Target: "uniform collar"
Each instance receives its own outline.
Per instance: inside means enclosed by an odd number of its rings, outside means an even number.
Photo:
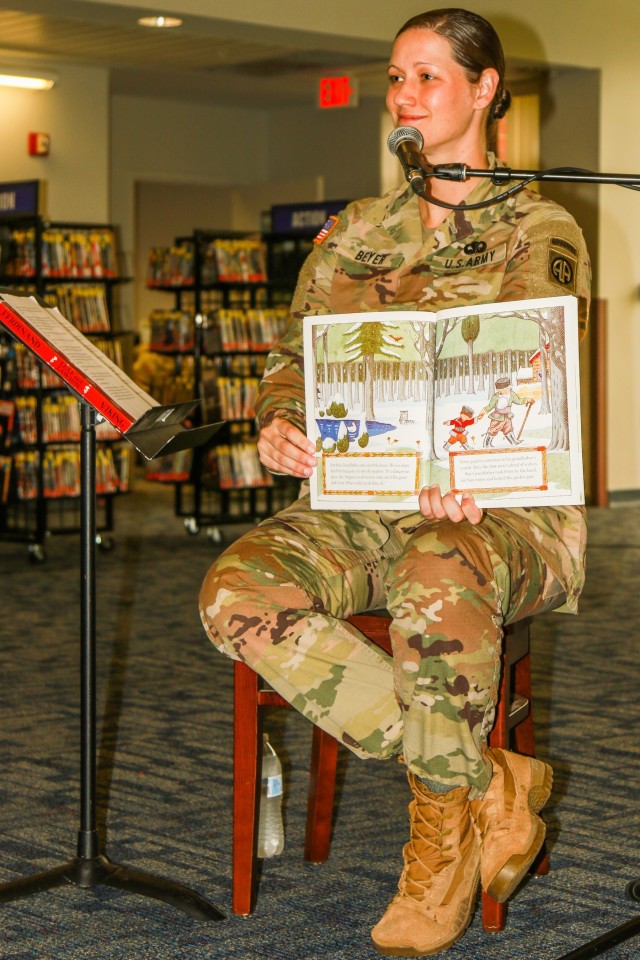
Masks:
[[[398,188],[394,189],[372,204],[368,212],[371,221],[393,235],[395,226],[401,228],[405,241],[411,239],[419,243],[423,237],[418,205],[418,198],[408,183]],[[461,240],[475,231],[474,221],[482,211],[471,211],[467,214],[462,210],[452,210],[444,222],[435,229],[434,234],[440,234],[441,241],[446,236],[449,243]],[[490,178],[482,178],[465,200],[464,207],[503,193],[504,186],[494,184]],[[491,210],[491,220],[498,220],[509,218],[515,209],[515,198],[513,196],[484,209]],[[504,166],[490,151],[487,156],[489,169]]]

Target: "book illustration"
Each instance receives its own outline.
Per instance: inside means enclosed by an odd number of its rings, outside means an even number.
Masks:
[[[583,501],[579,419],[577,349],[577,310],[575,297],[560,297],[441,311],[437,314],[410,310],[305,318],[305,361],[307,372],[307,428],[318,449],[318,466],[312,479],[312,505],[323,509],[408,509],[417,506],[419,489],[437,483],[443,491],[472,492],[479,503],[491,506],[575,503]]]

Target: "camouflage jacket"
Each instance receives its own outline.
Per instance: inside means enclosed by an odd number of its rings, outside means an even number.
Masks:
[[[287,418],[305,432],[305,407],[302,320],[304,316],[389,309],[435,310],[475,304],[573,294],[578,297],[581,331],[586,330],[590,293],[590,265],[582,233],[569,213],[552,201],[526,189],[505,200],[478,210],[453,211],[435,230],[423,227],[415,194],[408,185],[376,199],[351,202],[309,256],[300,274],[291,309],[292,321],[285,336],[269,356],[257,406],[258,425],[265,426],[276,416]],[[569,609],[574,610],[584,577],[585,526],[583,509],[578,507],[502,509],[492,515],[516,529],[537,550],[566,588]],[[484,178],[465,199],[468,206],[503,190]],[[416,522],[416,513],[402,518],[391,512],[380,517],[394,523]]]

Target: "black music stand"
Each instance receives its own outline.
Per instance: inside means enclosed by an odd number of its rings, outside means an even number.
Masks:
[[[226,919],[223,913],[208,900],[182,884],[112,862],[100,849],[96,820],[96,651],[95,562],[96,540],[96,412],[86,401],[81,400],[82,427],[81,438],[81,669],[81,774],[80,819],[76,856],[68,862],[37,874],[0,885],[0,902],[8,902],[63,885],[73,883],[82,888],[90,888],[102,884],[163,901],[196,919],[217,921]]]
[[[627,939],[640,933],[640,913],[636,917],[612,929],[569,953],[562,956],[557,960],[590,960]],[[627,884],[627,896],[633,900],[640,901],[640,879]]]

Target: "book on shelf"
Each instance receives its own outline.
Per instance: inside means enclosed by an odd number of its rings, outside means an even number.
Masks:
[[[52,307],[57,306],[63,315],[73,322],[78,329],[85,333],[91,333],[110,332],[111,328],[108,312],[106,290],[104,284],[72,285],[63,283],[47,289],[44,298],[48,305]]]
[[[35,396],[16,396],[15,401],[16,423],[16,438],[20,443],[27,444],[32,444],[36,443],[38,438],[37,423],[37,400]]]
[[[12,459],[10,456],[0,455],[0,504],[5,505],[8,503],[12,470]]]
[[[39,386],[43,388],[58,388],[63,387],[63,381],[48,367],[39,362],[37,358],[20,342],[15,342],[13,356],[15,364],[15,384],[20,389],[35,389]]]
[[[61,226],[49,226],[42,232],[42,276],[46,278],[72,278],[76,279],[97,278],[111,279],[117,277],[117,256],[114,230],[109,227],[82,228]]]
[[[186,242],[169,246],[154,246],[149,250],[146,282],[148,287],[161,286],[188,286],[194,284],[194,243]]]
[[[121,433],[144,456],[148,458],[206,442],[220,427],[218,423],[187,429],[182,423],[196,408],[197,400],[163,407],[134,382],[108,357],[89,340],[55,308],[49,308],[34,296],[20,295],[0,291],[0,323],[61,378],[76,397],[90,406]]]
[[[214,451],[215,459],[214,468],[217,472],[220,489],[227,490],[248,487],[257,487],[272,486],[273,478],[265,469],[260,461],[255,441],[218,445]]]
[[[309,317],[304,319],[307,431],[318,451],[317,466],[311,479],[312,506],[317,509],[361,509],[416,510],[420,489],[435,484],[459,496],[467,490],[481,507],[580,504],[584,502],[580,427],[577,299],[569,296],[448,309],[434,313],[419,311],[393,311]]]
[[[149,315],[149,348],[154,351],[161,352],[188,352],[193,351],[195,344],[194,321],[187,312],[179,310],[169,310],[153,309]]]
[[[224,282],[263,283],[267,280],[266,257],[266,248],[263,241],[249,238],[233,239],[217,238],[204,246],[202,253],[201,283]]]
[[[36,227],[16,228],[3,224],[0,227],[0,234],[2,238],[1,251],[1,273],[6,276],[30,278],[35,276],[36,268]]]
[[[145,474],[145,479],[161,482],[179,483],[188,481],[190,477],[192,464],[192,450],[183,450],[172,455],[155,458],[148,463]]]
[[[42,451],[22,451],[14,455],[13,462],[16,478],[16,498],[21,501],[37,499],[39,486],[38,476],[40,464],[42,460],[42,495],[47,499],[78,498],[81,492],[81,454],[78,446],[56,445]],[[130,449],[122,443],[121,448],[98,448],[96,452],[96,494],[103,495],[125,492],[128,488],[130,468]]]
[[[268,352],[285,332],[289,319],[289,312],[282,308],[265,308],[235,309],[225,308],[217,311],[214,319],[215,327],[219,332],[221,350],[256,352]]]
[[[11,444],[16,412],[16,405],[14,400],[8,399],[2,399],[0,402],[0,450],[9,448]]]

